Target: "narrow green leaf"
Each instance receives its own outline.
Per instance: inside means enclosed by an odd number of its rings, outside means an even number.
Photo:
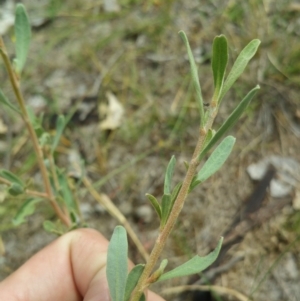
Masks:
[[[4,169],[0,170],[0,176],[11,182],[11,183],[15,183],[23,187],[24,185],[23,181],[17,176],[9,171]]]
[[[232,128],[246,109],[258,90],[261,88],[258,85],[250,91],[239,104],[223,124],[200,154],[199,157],[199,162],[204,156],[228,130]]]
[[[127,277],[126,286],[125,292],[124,301],[129,301],[131,295],[133,291],[136,286],[139,279],[144,269],[145,265],[143,264],[138,264],[130,271]]]
[[[55,234],[59,235],[63,235],[63,231],[62,231],[58,229],[57,230],[57,225],[56,225],[52,222],[48,220],[45,220],[43,223],[43,227],[46,232]]]
[[[205,257],[201,257],[197,255],[182,265],[164,274],[159,278],[158,282],[165,280],[170,279],[177,277],[181,277],[195,274],[199,273],[204,270],[214,262],[217,258],[220,251],[223,239],[222,237],[219,241],[217,246],[214,251],[213,251]]]
[[[176,163],[176,159],[174,155],[173,155],[170,160],[168,164],[165,176],[164,185],[164,194],[170,194],[171,192],[171,184],[174,171],[174,170]]]
[[[224,83],[220,99],[221,100],[227,92],[244,71],[248,63],[256,53],[259,46],[261,42],[257,39],[254,39],[241,51],[235,62]]]
[[[8,107],[14,111],[20,114],[20,112],[17,107],[16,107],[9,101],[1,90],[0,88],[0,103],[1,103]]]
[[[161,209],[160,205],[157,200],[153,195],[147,193],[146,196],[151,203],[159,217],[160,220],[161,218]]]
[[[162,198],[161,205],[162,214],[161,215],[161,229],[165,225],[167,221],[172,207],[171,196],[170,194],[164,194]]]
[[[77,211],[77,207],[73,197],[73,195],[69,186],[68,180],[67,176],[63,173],[59,173],[61,174],[58,174],[58,180],[60,188],[60,189],[59,193],[61,194],[63,201],[67,207],[69,212],[75,211],[75,212]]]
[[[127,260],[128,249],[127,236],[125,228],[121,226],[117,226],[114,230],[112,237],[109,244],[107,258],[107,263],[106,274],[110,293],[112,301],[124,301],[125,290],[128,271],[128,258]]]
[[[215,130],[209,129],[205,138],[204,145],[204,147],[206,147],[215,134]]]
[[[232,136],[228,136],[219,144],[213,152],[200,170],[195,178],[192,183],[190,189],[191,190],[196,186],[201,183],[202,183],[220,169],[225,162],[229,156],[235,143],[236,139]]]
[[[8,193],[12,196],[17,196],[23,193],[24,193],[24,187],[16,183],[12,183],[9,188],[8,191]]]
[[[220,97],[224,80],[225,73],[228,60],[228,51],[227,40],[225,36],[221,35],[214,38],[213,45],[212,67],[214,80],[214,92],[213,99],[217,102],[219,101],[219,97]]]
[[[197,68],[192,51],[191,50],[186,34],[182,31],[178,31],[180,36],[184,42],[187,49],[190,65],[193,84],[195,88],[197,101],[200,113],[201,123],[201,125],[203,125],[204,119],[204,111],[202,94],[199,79]]]
[[[31,36],[31,28],[26,11],[24,5],[19,3],[16,7],[15,27],[16,45],[16,72],[20,75],[22,71],[26,61],[29,49],[30,42]]]
[[[56,132],[52,145],[51,149],[51,153],[53,153],[55,150],[59,142],[61,136],[65,127],[66,123],[65,117],[62,115],[60,115],[57,120],[56,123]]]
[[[177,197],[182,186],[182,182],[181,182],[177,184],[174,188],[171,195],[171,208],[172,210],[175,201]]]
[[[26,106],[26,108],[29,118],[30,121],[33,126],[36,133],[38,137],[41,137],[42,135],[45,131],[42,124],[43,122],[43,115],[42,115],[39,117],[36,116],[33,110],[30,106]]]
[[[26,200],[19,209],[15,216],[13,220],[13,224],[16,226],[17,226],[25,222],[26,220],[25,218],[30,215],[34,213],[36,203],[40,202],[42,200],[40,199],[30,198]]]
[[[148,283],[154,283],[158,281],[158,280],[164,272],[165,269],[168,263],[168,260],[167,259],[163,259],[158,269],[155,271],[153,273],[148,279]]]

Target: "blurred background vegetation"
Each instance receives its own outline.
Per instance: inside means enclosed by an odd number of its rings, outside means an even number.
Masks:
[[[185,172],[183,161],[189,160],[196,141],[199,120],[196,103],[191,88],[188,62],[185,47],[177,33],[180,29],[186,32],[199,67],[199,73],[205,102],[209,103],[213,90],[212,70],[210,66],[212,41],[216,35],[225,34],[229,43],[230,65],[247,43],[256,37],[262,41],[258,52],[242,76],[225,98],[216,121],[216,127],[220,124],[249,90],[258,83],[262,89],[231,134],[238,138],[234,153],[221,171],[191,195],[166,250],[171,263],[175,265],[195,253],[207,252],[210,246],[230,223],[236,211],[255,186],[245,171],[248,165],[271,155],[290,157],[300,162],[299,146],[300,128],[299,84],[300,64],[300,5],[297,1],[251,0],[247,1],[225,0],[101,0],[72,1],[50,0],[36,1],[24,0],[32,24],[33,36],[29,57],[22,78],[22,88],[28,104],[38,114],[44,114],[44,126],[51,131],[58,114],[70,114],[71,118],[57,152],[57,164],[71,174],[75,152],[85,161],[87,173],[93,180],[98,191],[105,192],[127,217],[149,251],[157,232],[158,222],[145,197],[146,191],[159,197],[162,193],[164,170],[171,156],[175,154],[179,162],[175,177],[180,180]],[[215,281],[219,284],[237,289],[249,296],[258,283],[262,284],[256,292],[255,300],[293,300],[286,294],[294,290],[278,285],[275,275],[269,272],[270,265],[298,238],[300,230],[300,215],[295,207],[288,205],[270,220],[247,234],[244,241],[232,251],[232,255],[242,253],[246,258],[233,270],[228,271]],[[0,190],[0,230],[6,251],[0,266],[2,279],[31,255],[54,238],[41,230],[43,219],[54,219],[54,213],[46,203],[38,204],[36,213],[18,229],[10,222],[23,202],[20,198],[3,197]],[[36,160],[22,122],[16,116],[0,108],[0,146],[1,168],[9,169],[25,179],[31,179],[37,185],[41,185]],[[86,222],[109,237],[116,223],[81,187],[76,192]],[[1,61],[0,66],[1,88],[15,101]],[[8,28],[3,37],[13,56],[13,28]],[[288,253],[293,255],[297,272],[299,265],[299,244],[294,243]],[[0,1],[0,11],[7,14],[14,5],[12,1]],[[131,258],[140,260],[133,247]]]

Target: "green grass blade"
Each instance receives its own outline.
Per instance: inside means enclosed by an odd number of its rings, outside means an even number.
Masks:
[[[213,263],[217,258],[220,251],[223,239],[224,238],[221,238],[218,243],[217,247],[211,253],[204,257],[201,257],[197,255],[185,263],[178,267],[164,274],[159,278],[158,282],[174,278],[179,277],[187,276],[199,273],[205,269]]]
[[[218,141],[229,129],[233,127],[247,107],[255,95],[256,93],[260,88],[258,85],[250,91],[239,104],[231,114],[228,118],[218,130],[207,145],[200,154],[199,157],[199,162],[204,156]]]
[[[180,36],[184,42],[187,49],[190,65],[193,84],[195,88],[196,92],[197,101],[200,113],[201,123],[201,125],[203,125],[204,119],[204,113],[203,100],[199,78],[196,64],[186,35],[184,31],[179,31]]]
[[[127,279],[126,284],[125,294],[124,301],[129,301],[131,295],[133,291],[136,286],[139,279],[144,269],[145,265],[143,264],[138,264],[132,269],[128,275]]]
[[[20,114],[20,111],[9,101],[1,90],[0,88],[0,103],[1,103],[8,107],[14,111]]]
[[[222,90],[225,74],[227,64],[228,60],[228,49],[227,40],[225,36],[221,35],[214,38],[213,45],[212,67],[214,80],[214,89],[213,102],[214,100],[217,104],[222,91]]]
[[[171,184],[174,171],[174,170],[176,163],[176,159],[174,155],[173,155],[170,160],[168,164],[165,176],[164,185],[164,194],[171,194]]]
[[[190,190],[194,189],[198,184],[202,183],[219,170],[223,165],[229,156],[232,150],[236,140],[233,136],[228,136],[219,144],[210,156],[198,173],[191,185]]]
[[[147,193],[146,196],[151,203],[159,217],[159,219],[161,219],[162,213],[161,214],[161,209],[160,205],[157,200],[153,195]]]
[[[261,42],[257,39],[254,39],[241,51],[233,66],[224,83],[220,98],[220,100],[222,99],[227,92],[244,71],[248,63],[252,58],[255,54]]]
[[[16,47],[16,73],[21,74],[27,58],[31,37],[31,28],[26,11],[24,5],[19,3],[16,8],[15,24],[14,29],[15,27]]]
[[[121,226],[117,226],[114,230],[112,237],[109,244],[107,258],[107,265],[106,272],[109,289],[112,301],[124,301],[126,283],[127,279],[128,269],[128,261],[127,257],[128,251],[128,247],[127,236],[125,228]]]

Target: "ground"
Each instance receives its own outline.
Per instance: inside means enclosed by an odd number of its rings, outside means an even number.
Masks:
[[[71,162],[73,157],[84,160],[86,172],[99,192],[107,194],[129,221],[149,252],[158,232],[158,220],[144,193],[150,193],[158,197],[162,194],[164,173],[171,155],[178,159],[173,183],[180,181],[185,173],[184,161],[189,161],[198,136],[199,118],[194,95],[190,84],[189,67],[185,47],[177,33],[180,29],[186,32],[199,67],[200,79],[205,102],[209,103],[213,90],[211,66],[211,44],[216,35],[225,34],[229,44],[229,66],[248,42],[257,37],[262,42],[258,52],[231,91],[226,95],[215,122],[216,129],[250,89],[259,84],[261,89],[239,122],[230,132],[237,140],[234,150],[223,168],[190,195],[163,254],[169,261],[169,268],[182,263],[196,253],[206,255],[229,226],[258,185],[247,175],[247,167],[273,155],[293,159],[300,164],[299,144],[300,130],[299,84],[300,58],[299,37],[300,32],[299,17],[300,5],[294,1],[182,1],[178,0],[60,1],[35,1],[25,0],[33,28],[32,44],[22,80],[22,88],[27,103],[37,114],[44,113],[45,127],[51,131],[58,115],[76,111],[67,128],[57,150],[56,161],[59,166],[69,172],[74,172]],[[237,291],[258,301],[296,300],[300,296],[299,285],[299,208],[296,204],[297,187],[282,199],[272,197],[265,186],[264,202],[250,218],[253,224],[242,236],[242,241],[230,248],[222,265],[238,258],[237,262],[226,269],[214,279],[213,284]],[[38,204],[36,212],[22,226],[16,227],[11,222],[22,202],[21,198],[7,198],[0,205],[0,229],[6,252],[0,259],[0,279],[4,278],[36,252],[57,236],[45,233],[42,226],[44,219],[55,221],[55,215],[45,202]],[[1,132],[0,153],[3,168],[9,169],[25,179],[31,178],[35,188],[42,189],[40,176],[27,133],[17,116],[1,109],[0,119],[4,127]],[[81,185],[76,190],[85,223],[100,231],[109,239],[117,221],[104,210]],[[1,88],[14,101],[4,68],[0,63]],[[13,55],[13,29],[3,35],[8,48]],[[256,218],[268,204],[272,208],[279,207],[258,222]],[[194,282],[199,280],[183,279],[168,282],[168,287]],[[137,262],[142,260],[131,242],[130,257]],[[235,300],[232,294],[225,294],[221,300]],[[159,294],[167,287],[153,286]],[[186,298],[165,295],[167,300]]]

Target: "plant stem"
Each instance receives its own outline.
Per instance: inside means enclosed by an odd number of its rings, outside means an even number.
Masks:
[[[55,199],[52,193],[51,186],[46,167],[44,163],[43,153],[38,141],[38,139],[34,129],[31,123],[25,106],[25,102],[22,93],[21,93],[19,80],[13,69],[12,65],[9,58],[3,41],[0,36],[0,52],[9,76],[10,81],[12,85],[14,93],[17,99],[19,106],[21,110],[22,116],[29,133],[31,139],[33,144],[34,150],[36,154],[39,167],[42,177],[44,184],[45,190],[51,205],[58,216],[66,226],[70,226],[71,223],[69,217],[61,209]]]
[[[179,193],[176,199],[168,220],[158,237],[156,241],[155,245],[151,253],[148,261],[145,266],[144,270],[140,278],[132,297],[131,301],[139,301],[140,298],[143,292],[147,287],[148,285],[147,281],[163,249],[167,239],[182,209],[185,200],[188,194],[190,186],[199,163],[198,159],[198,155],[203,145],[207,131],[201,127],[199,138],[189,165],[189,167]]]
[[[209,117],[204,127],[200,127],[199,136],[196,146],[185,177],[181,188],[177,197],[175,201],[171,212],[167,222],[158,237],[151,253],[148,261],[146,264],[143,272],[133,293],[131,301],[139,301],[142,294],[149,284],[148,279],[160,256],[162,252],[165,245],[167,239],[174,226],[177,219],[183,207],[186,198],[189,192],[189,189],[198,166],[200,162],[199,162],[198,158],[201,151],[203,147],[207,132],[211,128],[218,110],[217,104],[212,101],[211,106],[209,110]]]

